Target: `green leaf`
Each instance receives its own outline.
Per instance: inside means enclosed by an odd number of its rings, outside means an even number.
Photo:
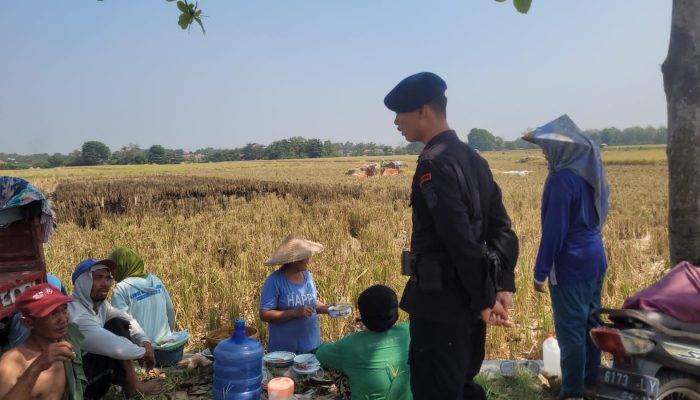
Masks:
[[[515,8],[521,13],[526,14],[529,10],[531,6],[532,0],[513,0]]]
[[[202,30],[203,34],[205,34],[206,33],[202,22],[200,18],[198,17],[194,17],[194,19],[200,26]],[[198,12],[201,13],[201,11]]]
[[[201,16],[202,12],[202,10],[198,10],[194,15],[195,18],[197,18]]]
[[[494,1],[500,2],[504,2],[507,0],[496,0]]]
[[[189,11],[189,9],[185,3],[186,2],[180,1],[178,1],[177,4],[178,9],[182,12],[184,13],[188,13]]]
[[[168,2],[172,2],[176,0],[174,0],[165,0]],[[98,0],[100,1],[102,0]]]
[[[185,13],[184,13],[180,15],[178,22],[179,26],[184,30],[188,28],[191,24],[193,20],[191,16]]]

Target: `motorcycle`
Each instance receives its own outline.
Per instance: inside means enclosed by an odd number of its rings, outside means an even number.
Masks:
[[[620,400],[700,400],[700,323],[684,323],[662,313],[632,309],[608,309],[604,308],[592,313],[599,325],[591,330],[590,335],[597,347],[613,356],[612,368],[604,366],[600,368],[595,393],[595,399]]]

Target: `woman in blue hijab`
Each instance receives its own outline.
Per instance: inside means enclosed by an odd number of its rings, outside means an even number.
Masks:
[[[589,337],[589,315],[601,305],[601,290],[607,267],[607,263],[601,235],[601,228],[607,215],[609,189],[602,163],[598,146],[574,124],[566,114],[557,119],[525,135],[524,140],[537,144],[542,148],[549,165],[549,173],[544,186],[541,215],[542,231],[540,246],[534,270],[534,289],[544,293],[544,282],[548,280],[554,315],[555,328],[561,352],[562,385],[559,399],[572,399],[583,398],[585,386],[594,386],[600,364],[600,352]]]

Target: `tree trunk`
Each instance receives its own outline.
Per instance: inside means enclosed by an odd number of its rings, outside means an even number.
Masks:
[[[700,264],[700,0],[673,0],[670,42],[667,57],[662,67],[667,104],[668,120],[668,145],[667,149],[669,180],[669,240],[671,261],[674,265],[680,261],[687,260],[697,265]]]

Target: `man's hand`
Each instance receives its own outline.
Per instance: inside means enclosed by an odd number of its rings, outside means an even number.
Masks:
[[[314,311],[313,307],[309,305],[305,305],[296,309],[296,316],[299,318],[303,317],[306,318],[310,317]]]
[[[546,292],[544,283],[540,283],[536,281],[533,281],[534,285],[534,290],[537,292],[544,293]]]
[[[496,293],[496,302],[500,303],[506,312],[512,307],[513,303],[513,293],[511,292],[505,291],[501,291]]]
[[[140,346],[144,348],[145,350],[144,358],[143,359],[146,365],[147,369],[151,369],[154,368],[155,364],[155,355],[152,347],[150,343],[146,341],[142,341],[144,342],[141,342]]]
[[[73,360],[75,356],[71,344],[65,341],[59,341],[61,342],[51,343],[46,350],[42,352],[32,364],[32,367],[36,368],[39,372],[47,370],[55,363]]]
[[[481,311],[481,319],[487,324],[497,325],[509,328],[510,327],[514,326],[513,322],[508,319],[507,313],[501,304],[497,300],[492,308],[487,308]]]

